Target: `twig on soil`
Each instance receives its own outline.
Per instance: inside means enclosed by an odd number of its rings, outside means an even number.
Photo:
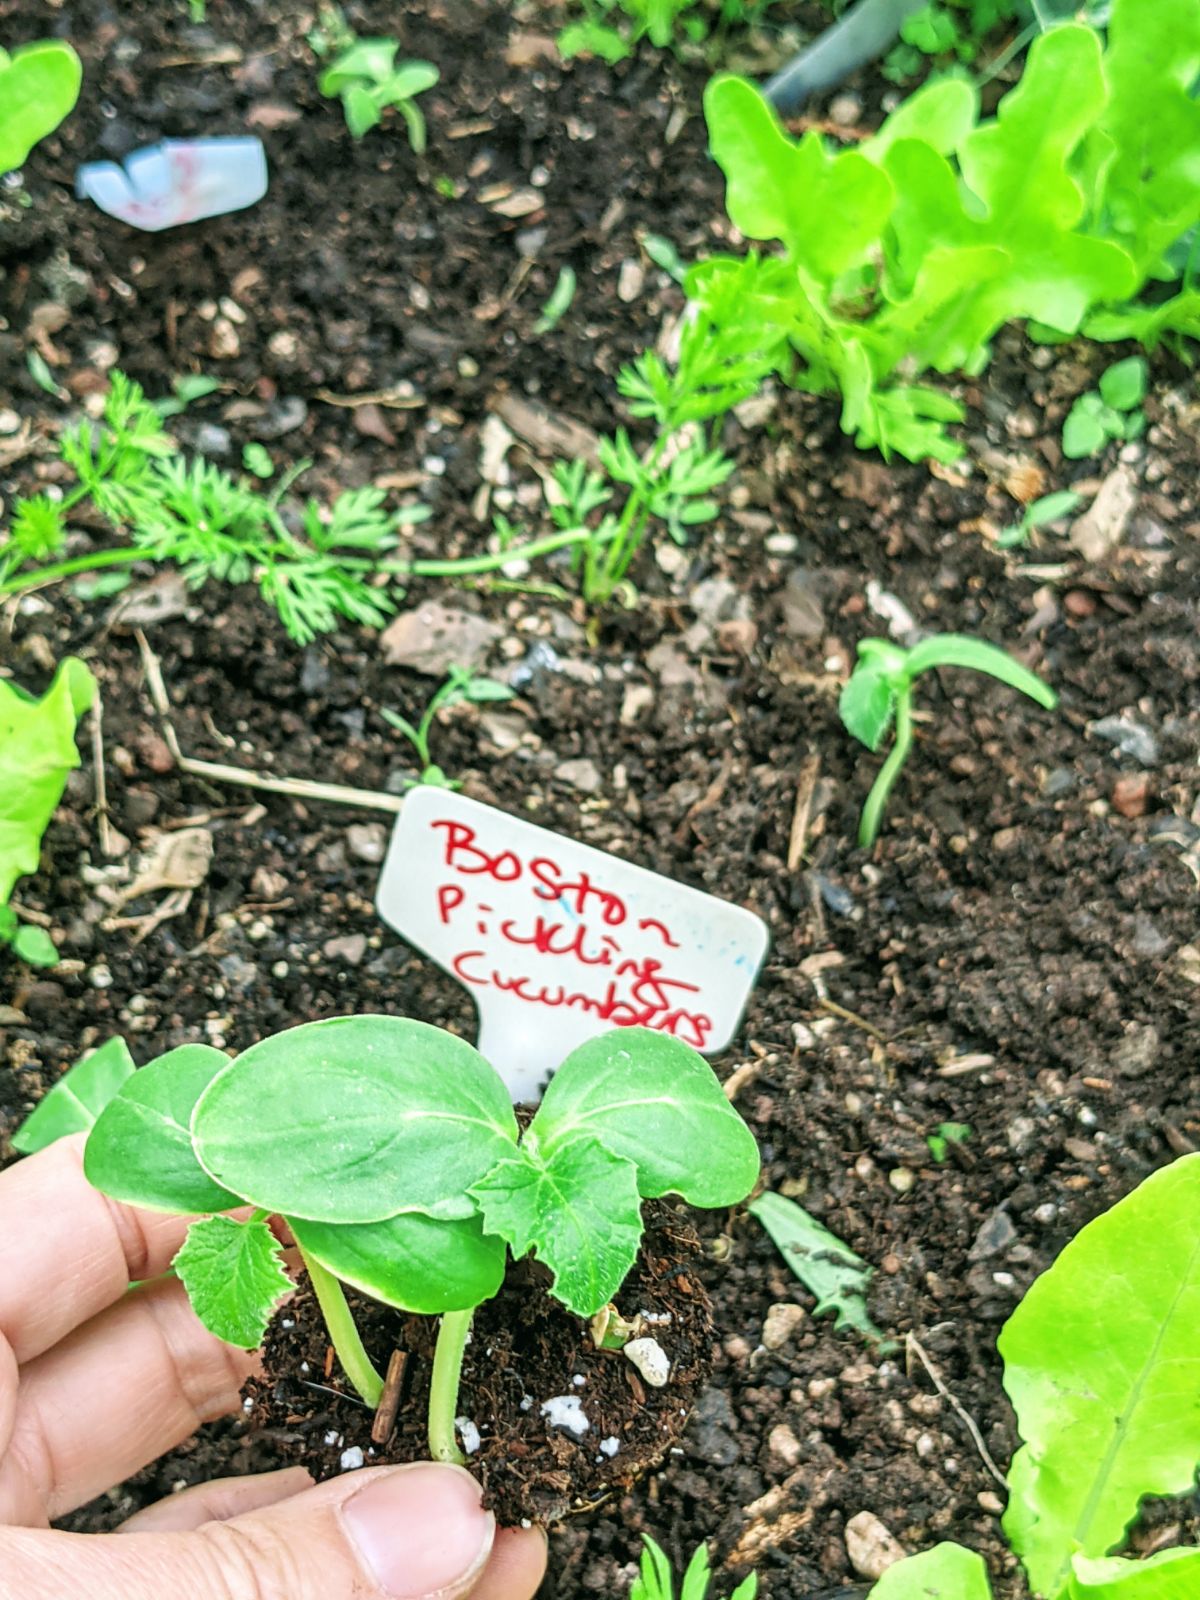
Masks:
[[[371,391],[349,395],[338,395],[326,389],[315,390],[315,398],[331,406],[346,409],[357,409],[369,404],[397,410],[414,410],[423,408],[428,404],[425,395],[403,392],[397,387],[384,390]]]
[[[906,1337],[906,1356],[916,1355],[933,1383],[939,1395],[948,1403],[967,1429],[987,1471],[1006,1492],[1008,1487],[1006,1479],[989,1452],[978,1425],[955,1395],[951,1393],[931,1359],[915,1335],[910,1332]],[[911,1372],[911,1359],[908,1363]]]
[[[383,1447],[388,1443],[394,1428],[401,1400],[408,1357],[405,1351],[395,1348],[389,1361],[383,1390],[371,1431],[372,1442]]]
[[[818,998],[817,1004],[819,1008],[848,1022],[864,1031],[879,1042],[887,1044],[887,1035],[856,1013],[823,996]]]
[[[120,856],[128,849],[128,842],[111,826],[108,810],[105,762],[104,755],[102,698],[98,695],[92,704],[92,739],[95,804],[99,844],[102,856],[110,859]]]
[[[688,810],[673,834],[674,842],[682,844],[686,839],[689,828],[692,828],[696,818],[718,805],[724,793],[733,770],[734,760],[732,753],[727,752],[719,772],[705,792]]]
[[[171,717],[171,708],[159,661],[141,630],[135,630],[150,697],[162,722],[163,736],[172,757],[181,771],[218,783],[239,784],[250,788],[283,795],[399,814],[403,807],[403,797],[383,792],[293,778],[273,778],[237,767],[187,757],[182,753]]]
[[[791,826],[787,857],[788,872],[795,872],[802,861],[806,847],[814,793],[820,770],[820,755],[814,754],[807,757],[801,766]]]

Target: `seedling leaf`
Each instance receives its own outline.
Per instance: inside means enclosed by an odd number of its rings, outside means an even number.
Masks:
[[[835,1330],[849,1325],[874,1342],[885,1338],[866,1313],[865,1294],[874,1270],[828,1229],[795,1202],[768,1190],[751,1203],[747,1209],[759,1220],[781,1252],[792,1272],[817,1299],[815,1314],[835,1311]]]
[[[50,1089],[39,1104],[12,1137],[12,1145],[20,1154],[31,1155],[69,1134],[89,1130],[125,1081],[135,1073],[135,1064],[123,1038],[115,1036],[68,1070]]]
[[[675,1192],[695,1206],[710,1208],[736,1204],[749,1193],[757,1179],[761,1160],[753,1135],[729,1103],[709,1064],[695,1051],[669,1035],[638,1028],[618,1028],[589,1041],[571,1053],[553,1076],[531,1127],[544,1159],[585,1133],[595,1137],[610,1151],[635,1163],[640,1194],[647,1199]]]
[[[82,67],[76,51],[65,41],[48,40],[30,44],[9,54],[0,48],[0,174],[22,167],[34,146],[53,131],[76,105],[82,81]]]
[[[59,955],[51,937],[43,928],[31,925],[23,925],[18,927],[12,935],[10,943],[14,955],[20,960],[35,966],[47,968],[58,965]]]
[[[1180,1600],[1200,1593],[1200,1549],[1192,1547],[1167,1550],[1137,1561],[1113,1557],[1095,1559],[1077,1555],[1074,1559],[1072,1579],[1064,1600]]]
[[[1005,1531],[1024,1563],[1034,1591],[1059,1597],[1070,1579],[1072,1553],[1100,1558],[1120,1542],[1143,1496],[1181,1494],[1192,1487],[1200,1454],[1200,1410],[1194,1401],[1200,1386],[1200,1237],[1187,1227],[1200,1208],[1200,1155],[1188,1155],[1148,1178],[1128,1197],[1082,1230],[1028,1292],[999,1336],[1007,1387],[1025,1444],[1013,1459]]]
[[[99,1116],[85,1149],[84,1171],[91,1184],[113,1198],[141,1208],[186,1214],[226,1210],[239,1206],[242,1198],[216,1184],[199,1165],[191,1145],[190,1122],[197,1100],[214,1077],[230,1064],[227,1053],[206,1045],[190,1043],[154,1059],[126,1081]]]
[[[1133,411],[1145,398],[1147,386],[1147,364],[1142,357],[1134,356],[1113,365],[1102,374],[1099,381],[1099,392],[1104,403],[1120,412]]]
[[[201,1322],[212,1334],[228,1343],[248,1350],[259,1346],[275,1308],[293,1286],[283,1266],[281,1247],[263,1218],[241,1223],[225,1216],[212,1216],[193,1223],[173,1265]]]
[[[842,689],[839,704],[840,716],[847,730],[873,753],[877,751],[892,721],[895,701],[895,693],[891,675],[884,668],[868,664],[857,667]]]
[[[239,1055],[206,1089],[193,1116],[192,1137],[199,1161],[216,1182],[266,1210],[307,1220],[340,1223],[382,1221],[408,1209],[459,1218],[473,1211],[465,1191],[511,1151],[517,1137],[516,1120],[502,1080],[473,1047],[439,1029],[405,1018],[364,1014],[304,1024],[266,1038]]]
[[[888,1569],[870,1591],[867,1600],[991,1600],[992,1593],[983,1557],[957,1544],[943,1542],[928,1550],[901,1560]]]
[[[502,1240],[485,1235],[478,1217],[440,1221],[415,1212],[402,1214],[380,1223],[339,1225],[286,1218],[300,1247],[335,1276],[376,1299],[408,1311],[423,1315],[468,1309],[496,1295],[503,1280],[507,1255]]]
[[[554,1273],[553,1295],[579,1316],[590,1317],[614,1296],[635,1261],[642,1234],[637,1168],[632,1161],[611,1152],[590,1134],[581,1134],[542,1153],[528,1136],[516,1158],[502,1161],[469,1192],[482,1208],[485,1229],[506,1239],[518,1259],[533,1251]]]

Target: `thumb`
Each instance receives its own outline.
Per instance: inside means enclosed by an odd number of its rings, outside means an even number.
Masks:
[[[159,1600],[174,1594],[192,1600],[453,1600],[471,1592],[488,1567],[496,1531],[493,1516],[481,1508],[479,1485],[462,1469],[422,1462],[411,1466],[358,1471],[325,1483],[262,1510],[181,1533],[134,1533],[124,1537],[13,1529],[0,1530],[0,1568],[6,1579],[5,1593],[60,1597],[86,1595],[91,1600]],[[506,1581],[484,1587],[495,1600],[529,1600],[540,1576],[540,1561],[519,1588]]]

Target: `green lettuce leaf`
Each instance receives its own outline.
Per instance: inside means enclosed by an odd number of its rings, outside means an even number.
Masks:
[[[867,1600],[991,1600],[992,1593],[984,1561],[979,1555],[953,1543],[944,1542],[926,1551],[899,1561],[888,1569],[870,1591]]]
[[[1144,1560],[1137,1561],[1119,1558],[1091,1558],[1076,1556],[1073,1563],[1071,1582],[1063,1600],[1182,1600],[1200,1593],[1200,1548],[1166,1550]]]

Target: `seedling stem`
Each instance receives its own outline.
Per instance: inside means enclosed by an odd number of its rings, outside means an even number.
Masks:
[[[367,1354],[339,1281],[301,1248],[299,1252],[307,1270],[333,1346],[345,1374],[366,1404],[373,1410],[378,1407],[384,1387],[383,1380]]]
[[[455,1423],[463,1360],[475,1310],[446,1312],[442,1318],[436,1343],[428,1411],[428,1434],[431,1456],[436,1461],[463,1466],[465,1459],[456,1442]]]

